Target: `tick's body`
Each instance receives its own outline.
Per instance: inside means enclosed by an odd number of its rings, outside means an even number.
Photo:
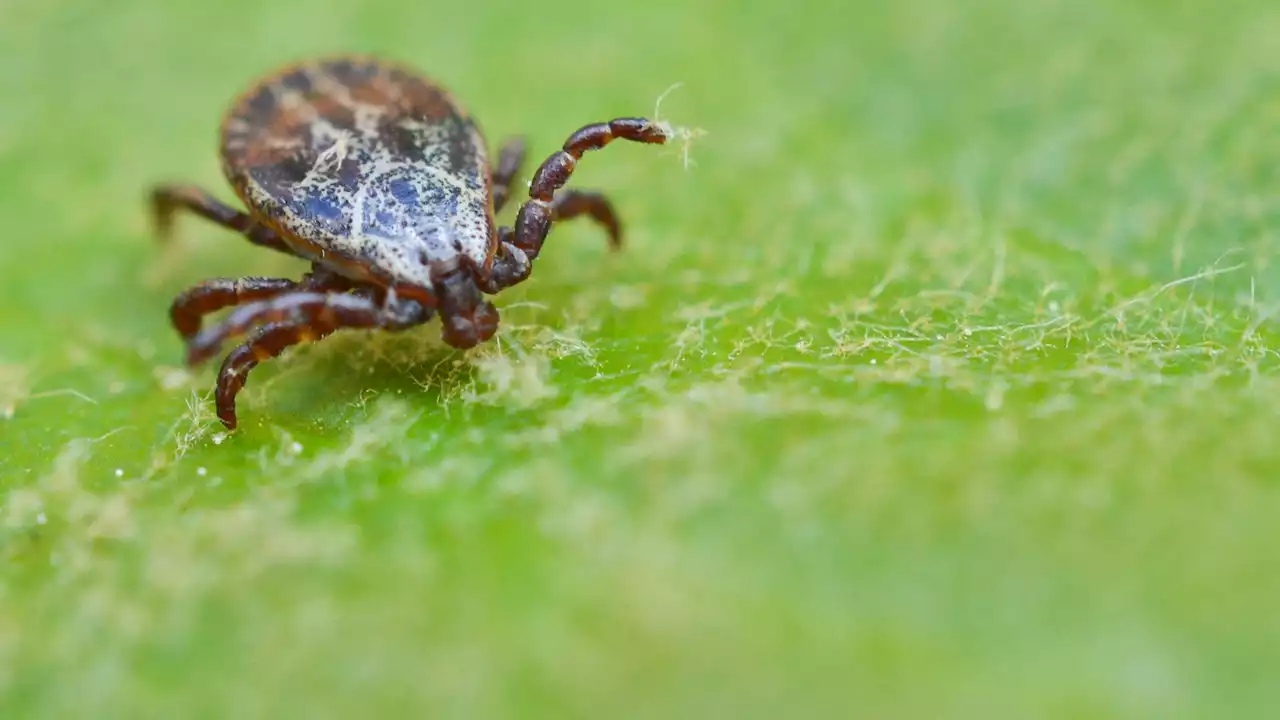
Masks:
[[[331,63],[293,68],[254,88],[236,104],[222,126],[223,171],[241,199],[272,225],[297,255],[321,262],[356,281],[431,287],[430,269],[465,261],[487,268],[496,238],[491,206],[491,177],[483,138],[478,128],[445,92],[406,71],[382,64]]]
[[[613,241],[618,241],[618,222],[608,202],[599,194],[559,190],[583,154],[617,138],[663,144],[669,134],[653,121],[630,117],[581,128],[537,170],[514,229],[497,227],[494,218],[503,205],[525,154],[520,141],[508,142],[491,168],[481,130],[444,90],[408,69],[369,58],[332,58],[290,67],[259,82],[236,102],[222,125],[221,151],[224,174],[250,212],[241,213],[188,186],[161,186],[153,194],[158,225],[166,233],[175,209],[184,208],[240,232],[252,242],[311,261],[314,269],[301,282],[270,278],[214,279],[200,284],[176,298],[171,313],[176,328],[188,342],[188,361],[193,364],[212,357],[227,338],[249,331],[247,340],[228,355],[218,379],[218,415],[230,429],[236,425],[234,399],[251,367],[299,342],[317,339],[344,327],[401,330],[441,317],[446,342],[457,348],[472,347],[494,335],[498,312],[483,297],[526,279],[553,220],[587,213],[608,227]],[[241,306],[221,324],[201,331],[201,316],[232,305]]]

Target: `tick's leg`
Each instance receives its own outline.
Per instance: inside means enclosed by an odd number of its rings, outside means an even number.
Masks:
[[[236,427],[235,397],[245,385],[248,372],[262,362],[279,355],[290,346],[319,340],[342,328],[380,328],[398,330],[424,323],[433,317],[434,311],[412,300],[397,300],[383,306],[372,299],[373,291],[356,294],[297,292],[242,308],[240,323],[251,315],[266,323],[255,328],[244,343],[233,349],[224,361],[218,376],[215,397],[218,417],[229,430]],[[209,330],[201,355],[191,357],[193,362],[199,362],[216,352],[219,343],[210,344],[222,328]],[[233,323],[233,317],[223,327]]]
[[[486,293],[495,294],[503,289],[519,283],[527,279],[531,272],[531,263],[524,251],[514,246],[511,241],[514,231],[509,227],[500,227],[498,231],[498,244],[493,263],[487,276],[477,275],[479,288]]]
[[[305,327],[286,323],[275,323],[257,327],[244,343],[233,349],[224,360],[217,378],[215,397],[217,416],[228,430],[235,429],[237,422],[235,399],[246,383],[248,373],[261,362],[279,355],[287,348],[300,343],[309,338],[319,339],[320,335],[315,331]]]
[[[427,322],[433,317],[434,311],[412,300],[400,299],[388,303],[374,300],[375,289],[362,289],[356,293],[316,291],[301,289],[268,299],[247,304],[236,309],[219,324],[202,330],[189,341],[187,363],[194,366],[214,356],[226,340],[261,325],[285,324],[299,328],[300,338],[306,340],[322,337],[338,328],[378,328],[400,330]]]
[[[200,331],[203,316],[227,307],[265,299],[296,289],[299,284],[292,280],[281,278],[248,277],[239,279],[217,278],[204,281],[188,289],[175,298],[170,309],[170,317],[175,328],[182,338],[189,339]]]
[[[556,195],[551,204],[553,221],[565,220],[587,214],[607,229],[611,247],[618,248],[621,244],[620,223],[611,204],[605,196],[597,192],[566,189]],[[527,254],[512,242],[514,231],[506,226],[499,229],[498,250],[488,276],[480,279],[480,288],[485,292],[493,294],[527,279],[531,272],[531,262]]]
[[[151,197],[153,217],[157,234],[164,240],[171,236],[175,213],[179,210],[188,211],[217,224],[242,234],[253,244],[272,249],[293,256],[297,255],[272,230],[255,222],[250,216],[223,203],[199,188],[188,185],[161,185],[153,189]]]
[[[512,138],[504,143],[499,152],[498,162],[492,171],[493,183],[494,213],[500,212],[503,208],[510,195],[510,188],[521,168],[524,162],[526,154],[525,141],[521,138]]]
[[[621,246],[621,226],[615,210],[607,197],[598,192],[567,189],[556,195],[551,204],[553,221],[567,220],[582,215],[587,215],[607,229],[611,246],[617,248]]]
[[[655,144],[665,144],[670,136],[655,122],[641,118],[620,118],[608,122],[585,126],[570,136],[560,151],[552,155],[538,168],[530,185],[530,199],[521,207],[516,220],[513,245],[522,250],[530,260],[537,257],[556,214],[555,194],[567,181],[585,152],[601,148],[616,139]],[[584,209],[579,212],[590,212]]]
[[[297,291],[241,306],[232,312],[222,323],[202,330],[189,341],[187,359],[188,365],[196,365],[215,355],[227,339],[242,334],[257,325],[285,324],[297,328],[300,341],[310,340],[327,334],[337,327],[379,327],[379,308],[370,298],[349,294],[306,291]]]
[[[301,282],[280,278],[247,277],[238,279],[218,278],[204,281],[178,295],[171,305],[170,314],[174,327],[183,339],[189,339],[200,331],[203,316],[228,307],[271,298],[295,290],[344,290],[350,288],[350,281],[320,267],[306,275]]]

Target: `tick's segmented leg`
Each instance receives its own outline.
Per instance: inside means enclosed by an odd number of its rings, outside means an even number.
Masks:
[[[498,231],[498,248],[495,254],[493,263],[487,276],[477,274],[480,290],[494,295],[503,289],[519,283],[528,278],[531,273],[532,265],[525,252],[514,246],[511,241],[514,231],[509,227],[500,227]]]
[[[200,331],[188,344],[187,362],[191,365],[199,364],[217,353],[226,339],[243,333],[256,325],[287,324],[298,328],[300,340],[307,340],[327,334],[337,327],[369,328],[380,326],[380,308],[369,298],[352,294],[303,291],[285,294],[239,307],[220,324]]]
[[[245,342],[232,350],[225,359],[218,376],[215,396],[218,416],[228,429],[236,428],[235,397],[245,385],[247,374],[261,362],[276,357],[289,347],[306,342],[315,342],[343,328],[378,328],[400,330],[427,322],[434,316],[434,311],[413,300],[400,299],[384,305],[373,300],[374,291],[370,289],[357,294],[298,292],[245,306],[221,326],[202,333],[192,345],[191,362],[198,362],[214,354],[224,338],[231,333],[230,325],[238,323],[241,327],[259,323]]]
[[[323,336],[317,330],[287,323],[274,323],[257,327],[246,341],[232,350],[224,360],[217,378],[215,397],[217,416],[228,430],[234,430],[237,425],[235,399],[246,383],[248,373],[263,361],[276,357],[292,346],[310,339],[319,339]]]
[[[312,339],[306,332],[312,332],[319,338],[337,328],[380,328],[390,330],[400,330],[427,322],[434,316],[434,310],[409,299],[398,299],[391,303],[383,303],[374,299],[375,289],[362,289],[356,293],[315,291],[303,289],[241,306],[235,310],[220,324],[202,330],[189,341],[187,363],[194,366],[214,356],[227,339],[244,333],[254,327],[282,323],[301,328],[302,340]]]
[[[499,152],[498,161],[492,172],[493,182],[493,190],[494,212],[500,212],[509,198],[511,186],[523,165],[526,155],[526,147],[523,138],[518,137],[507,140],[502,146]]]
[[[204,316],[227,307],[263,300],[296,290],[348,290],[352,283],[347,279],[323,268],[313,266],[313,271],[305,276],[301,282],[280,278],[249,277],[237,279],[217,278],[204,281],[178,295],[171,305],[170,314],[174,327],[183,338],[188,340],[200,330]]]
[[[611,204],[605,196],[597,192],[567,189],[556,195],[551,204],[553,221],[565,220],[587,214],[607,229],[611,247],[618,248],[621,244],[621,234],[620,223]],[[498,250],[488,276],[480,279],[480,286],[483,291],[492,294],[523,281],[531,275],[532,265],[527,254],[511,242],[514,232],[510,227],[499,228]]]
[[[552,220],[567,220],[586,214],[609,231],[609,246],[622,247],[622,227],[609,199],[598,192],[579,190],[561,191],[552,202]],[[510,228],[498,228],[498,252],[494,255],[493,268],[489,268],[489,277],[480,278],[480,289],[492,295],[516,284],[525,282],[534,268],[528,256],[511,241],[514,231]]]
[[[296,257],[293,250],[272,230],[256,222],[248,215],[221,202],[205,191],[191,185],[162,185],[153,189],[151,197],[152,209],[156,232],[162,240],[171,236],[175,213],[179,210],[188,211],[217,224],[240,233],[254,244]]]
[[[523,251],[530,260],[537,257],[556,214],[554,206],[555,194],[567,181],[585,152],[601,148],[618,138],[642,143],[665,144],[671,136],[659,124],[645,118],[620,118],[608,122],[585,126],[570,136],[560,151],[552,155],[538,168],[530,185],[530,199],[520,208],[516,221],[513,245]]]
[[[179,294],[174,300],[170,309],[170,317],[175,328],[182,338],[189,339],[200,331],[203,316],[227,307],[270,298],[300,287],[297,282],[283,278],[246,277],[237,279],[225,278],[216,278],[204,281]]]
[[[598,192],[567,189],[555,196],[552,203],[553,221],[567,220],[582,215],[587,215],[604,227],[609,234],[610,245],[615,248],[621,247],[621,231],[620,222],[613,206],[606,196]]]

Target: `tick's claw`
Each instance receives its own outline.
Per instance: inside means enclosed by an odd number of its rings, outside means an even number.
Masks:
[[[171,207],[163,207],[158,204],[153,209],[151,216],[152,233],[156,240],[163,244],[171,241],[173,236],[173,212]]]

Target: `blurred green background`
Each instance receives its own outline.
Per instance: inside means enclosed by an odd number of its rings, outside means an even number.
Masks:
[[[1280,12],[1275,3],[1066,0],[742,3],[404,2],[115,2],[0,2],[0,713],[5,717],[921,717],[1264,717],[1276,707],[1280,653],[1277,410],[1277,233],[1280,217]],[[583,123],[650,112],[665,89],[662,116],[704,131],[685,167],[680,149],[616,145],[583,161],[572,186],[608,190],[625,218],[629,247],[615,256],[589,222],[555,230],[532,280],[496,299],[505,319],[499,340],[464,355],[442,346],[437,324],[401,337],[346,332],[257,369],[240,403],[242,430],[228,437],[211,418],[212,368],[186,372],[165,311],[172,295],[206,276],[299,274],[303,268],[193,219],[181,222],[178,241],[162,249],[150,234],[142,199],[157,180],[193,180],[230,199],[217,167],[216,127],[230,98],[276,64],[331,51],[375,52],[413,64],[444,82],[479,117],[491,141],[524,132],[535,163]]]

